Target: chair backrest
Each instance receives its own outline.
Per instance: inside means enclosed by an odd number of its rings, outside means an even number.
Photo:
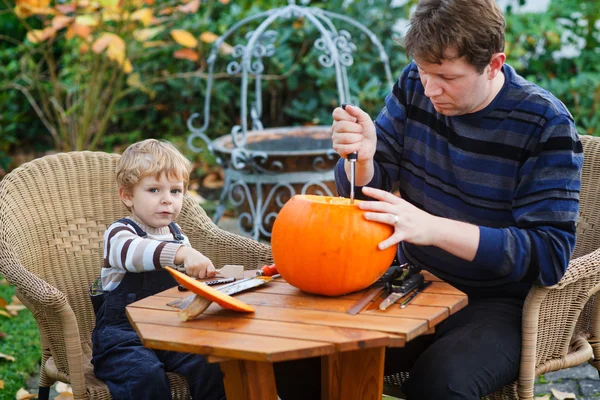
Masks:
[[[0,183],[0,220],[2,235],[24,267],[65,294],[76,316],[82,342],[89,342],[95,319],[88,293],[89,284],[99,275],[103,257],[103,234],[109,224],[129,213],[120,200],[114,176],[118,155],[96,152],[73,152],[46,156],[24,164],[7,175]]]
[[[598,196],[598,188],[600,188],[600,137],[586,136],[581,136],[584,155],[584,163],[582,171],[582,185],[580,195],[580,216],[577,225],[577,243],[572,258],[576,258],[592,252],[600,247],[600,196]]]

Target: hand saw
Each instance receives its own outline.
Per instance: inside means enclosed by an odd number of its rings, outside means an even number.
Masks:
[[[236,294],[241,292],[261,285],[272,280],[272,277],[264,276],[258,276],[256,277],[242,279],[220,287],[215,287],[215,289],[225,294],[230,295]],[[195,294],[171,301],[166,305],[179,309],[184,309],[194,300]]]

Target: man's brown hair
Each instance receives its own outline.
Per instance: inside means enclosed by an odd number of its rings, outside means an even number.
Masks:
[[[408,55],[416,59],[430,63],[440,64],[442,59],[465,57],[467,62],[474,66],[478,72],[482,73],[490,61],[493,54],[504,51],[505,39],[505,19],[495,0],[420,0],[411,18],[409,29],[405,37],[404,44]]]

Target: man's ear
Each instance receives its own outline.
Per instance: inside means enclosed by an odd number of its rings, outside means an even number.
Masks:
[[[133,198],[132,192],[120,186],[119,191],[119,195],[123,203],[129,208],[131,208],[133,204],[132,198]]]
[[[495,78],[497,74],[501,71],[501,69],[505,62],[506,58],[506,54],[501,52],[497,53],[494,53],[491,58],[489,66],[490,66],[489,76],[489,80]]]

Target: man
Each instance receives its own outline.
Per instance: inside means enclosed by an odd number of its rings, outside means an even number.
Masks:
[[[533,284],[553,285],[563,277],[575,244],[575,224],[578,212],[582,150],[571,115],[560,101],[546,91],[520,77],[505,61],[504,46],[505,19],[494,0],[420,0],[414,13],[405,40],[406,51],[414,60],[405,69],[385,101],[385,106],[374,123],[363,110],[350,105],[333,110],[333,147],[342,157],[335,170],[339,195],[349,195],[349,163],[343,159],[357,151],[356,174],[357,196],[378,200],[360,203],[367,219],[393,225],[396,232],[380,245],[381,249],[398,244],[400,256],[428,270],[468,294],[469,305],[437,327],[435,336],[411,365],[402,364],[408,353],[387,353],[386,368],[410,368],[410,379],[403,388],[409,399],[478,399],[517,379],[519,370],[521,339],[521,317],[524,298]],[[388,193],[398,186],[400,197]]]

